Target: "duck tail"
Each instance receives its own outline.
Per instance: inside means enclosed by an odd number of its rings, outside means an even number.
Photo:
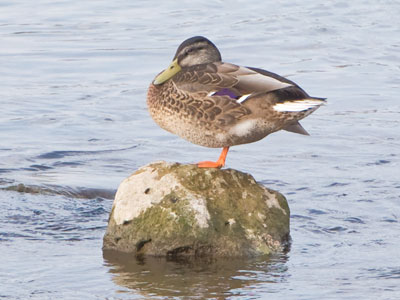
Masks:
[[[299,134],[306,135],[310,135],[302,126],[298,121],[294,123],[287,126],[283,128],[286,132],[287,131]]]
[[[322,105],[326,104],[326,98],[308,97],[303,99],[291,100],[278,103],[273,106],[273,110],[280,112],[299,112],[311,110],[313,111]]]

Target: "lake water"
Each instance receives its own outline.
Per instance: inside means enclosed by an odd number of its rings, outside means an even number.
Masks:
[[[0,299],[180,299],[400,299],[400,17],[400,1],[214,1],[207,4],[202,1],[0,1],[0,110]],[[121,181],[139,167],[157,160],[177,161],[187,163],[217,158],[220,150],[193,145],[160,129],[148,116],[145,99],[147,87],[155,75],[169,64],[178,45],[185,39],[195,35],[205,35],[218,46],[225,61],[267,69],[293,79],[311,95],[328,98],[329,103],[301,122],[311,135],[307,137],[286,132],[276,133],[259,142],[231,148],[226,166],[250,173],[261,183],[286,195],[291,209],[291,251],[268,258],[208,261],[166,261],[162,259],[136,260],[128,256],[101,252],[102,242],[114,193]]]

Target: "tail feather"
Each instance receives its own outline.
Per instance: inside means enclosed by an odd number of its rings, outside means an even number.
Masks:
[[[299,122],[297,122],[292,124],[291,124],[287,126],[284,128],[283,129],[287,131],[304,135],[309,135],[309,134],[302,126]]]
[[[324,98],[305,98],[307,99],[302,99],[296,100],[286,101],[275,104],[273,107],[274,110],[280,112],[298,112],[317,109],[320,106],[325,104],[326,102]]]

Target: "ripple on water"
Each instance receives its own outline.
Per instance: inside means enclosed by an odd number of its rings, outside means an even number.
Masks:
[[[46,165],[32,164],[34,165],[30,165],[30,168],[36,171],[38,171],[41,170],[39,171],[50,170],[54,168]]]
[[[290,218],[293,219],[298,219],[309,220],[313,220],[313,218],[309,216],[295,214],[291,214]]]
[[[309,209],[307,210],[310,214],[317,215],[323,215],[328,213],[322,210],[314,209]]]
[[[388,217],[383,218],[381,221],[381,222],[394,223],[398,223],[398,219],[397,216],[393,216],[392,218]]]
[[[73,161],[65,162],[67,161],[59,162],[59,161],[52,164],[54,167],[75,166],[81,166],[85,164],[84,162],[80,161]]]
[[[392,266],[394,267],[389,267],[373,268],[363,269],[365,270],[368,277],[370,277],[378,279],[400,279],[400,267],[396,266]],[[366,277],[364,276],[359,276],[362,277]]]
[[[61,195],[66,196],[72,198],[77,198],[92,199],[96,198],[113,199],[116,192],[116,190],[105,189],[95,188],[73,187],[69,187],[53,185],[41,185],[43,186],[35,185],[26,185],[21,183],[17,184],[8,185],[5,187],[0,187],[0,190],[11,191],[15,191],[21,193],[33,194],[50,195]],[[11,182],[4,182],[9,184]]]
[[[365,224],[365,223],[362,219],[355,217],[348,217],[344,219],[344,221],[357,224]]]
[[[80,151],[76,150],[62,151],[53,151],[38,155],[36,158],[41,159],[58,159],[67,157],[72,156],[93,155],[97,155],[107,153],[129,150],[136,148],[139,145],[135,145],[133,146],[124,148],[116,149],[101,150],[97,150],[89,151],[91,150]]]
[[[378,166],[386,164],[388,164],[392,161],[388,160],[378,160],[376,161],[371,163],[370,161],[370,163],[366,163],[366,166]]]
[[[322,229],[326,232],[329,233],[335,233],[344,232],[348,230],[348,228],[341,226],[333,226],[335,227],[326,228]]]
[[[18,169],[8,168],[0,168],[0,174],[3,173],[7,173],[12,172]],[[2,181],[7,179],[1,179],[1,181]]]
[[[349,185],[351,183],[338,182],[334,182],[330,184],[325,187],[340,187]]]
[[[56,195],[38,195],[26,193],[7,192],[7,201],[12,202],[12,209],[8,208],[7,218],[0,218],[2,230],[2,238],[9,241],[14,239],[21,238],[31,240],[63,240],[74,241],[98,238],[98,233],[102,233],[105,231],[111,202],[99,197],[92,199],[73,198]],[[0,206],[8,205],[3,201]]]

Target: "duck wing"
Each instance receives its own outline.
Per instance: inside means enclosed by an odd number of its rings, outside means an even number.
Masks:
[[[263,104],[273,106],[280,103],[286,103],[277,108],[284,109],[288,103],[293,102],[289,109],[297,108],[299,101],[310,99],[310,96],[294,82],[276,74],[268,71],[257,68],[238,66],[230,63],[218,62],[193,66],[183,69],[173,77],[173,81],[177,88],[192,95],[195,100],[188,105],[196,104],[193,108],[200,112],[208,118],[215,119],[219,125],[224,126],[233,124],[257,111],[251,104],[253,98],[259,98],[260,94],[270,95],[264,98],[269,102]],[[308,134],[297,121],[284,128],[285,130],[301,134]]]
[[[211,63],[207,64],[198,65],[183,69],[172,78],[174,84],[179,91],[183,92],[184,96],[182,98],[191,114],[201,121],[212,122],[214,126],[222,128],[233,124],[250,115],[251,111],[237,101],[241,94],[235,87],[239,81],[233,72],[232,68],[228,69],[225,68],[224,72],[220,72],[219,67],[220,63]]]
[[[239,66],[229,63],[217,62],[206,64],[198,65],[182,69],[182,71],[175,75],[173,79],[178,88],[190,92],[207,91],[208,93],[212,91],[217,92],[222,89],[230,89],[235,94],[235,98],[239,98],[244,95],[259,92],[267,92],[289,87],[295,87],[305,93],[297,84],[283,77],[271,72],[257,68]]]

